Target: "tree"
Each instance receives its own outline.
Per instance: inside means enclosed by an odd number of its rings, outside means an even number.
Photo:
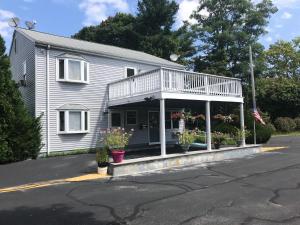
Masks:
[[[266,33],[265,28],[271,15],[278,10],[274,7],[271,0],[264,0],[257,4],[250,0],[199,0],[200,5],[197,10],[193,13],[192,17],[198,21],[194,26],[194,29],[197,34],[198,49],[200,54],[195,59],[195,70],[197,71],[217,74],[221,74],[232,77],[247,78],[249,71],[249,46],[252,45],[255,61],[256,74],[262,73],[263,67],[263,56],[262,58],[263,46],[257,42],[259,37]],[[203,13],[205,11],[208,13]]]
[[[114,17],[110,17],[106,20],[101,22],[100,25],[85,27],[72,37],[79,39],[118,46],[141,51],[169,60],[170,55],[173,53],[180,55],[179,62],[187,64],[190,57],[195,54],[194,39],[193,34],[188,23],[177,29],[172,29],[174,25],[176,16],[178,9],[178,4],[173,0],[140,0],[138,2],[137,15],[117,13]]]
[[[75,38],[93,42],[111,45],[115,45],[115,46],[133,49],[138,49],[138,40],[139,36],[134,30],[134,28],[136,21],[135,17],[130,14],[118,13],[113,17],[109,17],[104,21],[103,21],[97,26],[93,26],[85,27],[73,36]]]
[[[295,117],[299,115],[300,109],[300,81],[295,79],[280,77],[278,78],[263,78],[257,79],[256,83],[257,95],[257,102],[262,110],[268,112],[273,120],[279,117]]]
[[[265,76],[272,77],[277,77],[296,78],[300,78],[300,37],[289,42],[281,40],[270,46],[270,47],[265,53],[267,68],[266,73],[265,71]]]
[[[4,163],[22,160],[29,158],[36,158],[41,147],[41,136],[40,132],[41,128],[39,118],[35,119],[30,116],[25,107],[16,83],[11,78],[10,66],[8,58],[5,54],[5,46],[2,38],[0,35],[0,116],[0,163]]]

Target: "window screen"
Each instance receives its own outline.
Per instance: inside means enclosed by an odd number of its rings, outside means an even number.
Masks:
[[[121,127],[121,114],[119,113],[112,113],[111,116],[111,126],[114,127]]]
[[[135,69],[133,68],[127,68],[126,73],[127,73],[127,77],[130,77],[135,75]]]
[[[81,131],[81,112],[69,112],[69,130],[72,131]]]
[[[81,79],[81,65],[80,61],[69,60],[68,63],[68,67],[69,79],[72,80],[76,80],[80,81]]]
[[[127,125],[136,125],[137,123],[137,118],[136,111],[130,111],[126,112],[126,119]]]

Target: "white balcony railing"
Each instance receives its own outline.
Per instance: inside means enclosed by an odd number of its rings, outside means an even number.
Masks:
[[[109,84],[109,100],[115,100],[130,97],[162,91],[163,92],[186,93],[200,95],[226,96],[235,97],[242,97],[242,88],[240,79],[205,74],[186,71],[163,68],[161,68],[150,71],[137,75],[114,82]]]

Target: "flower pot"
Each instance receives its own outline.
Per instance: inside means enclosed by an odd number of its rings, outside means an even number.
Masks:
[[[214,145],[215,149],[220,149],[220,145],[222,144],[219,143],[215,143]]]
[[[187,153],[190,147],[190,145],[182,145],[181,147],[183,151],[183,153]]]
[[[97,169],[98,174],[103,175],[107,175],[107,173],[108,167],[98,167],[98,171]]]
[[[113,162],[115,163],[119,163],[123,161],[125,152],[124,150],[114,150],[110,153],[112,153]]]

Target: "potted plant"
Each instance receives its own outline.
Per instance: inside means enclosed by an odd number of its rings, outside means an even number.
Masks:
[[[219,149],[222,144],[224,144],[224,142],[228,136],[226,134],[219,132],[216,131],[212,133],[212,142],[214,145],[215,149]]]
[[[130,130],[130,132],[126,132],[124,128],[115,128],[111,129],[107,129],[104,135],[103,134],[103,139],[102,141],[103,145],[108,146],[111,152],[114,164],[115,163],[119,163],[123,161],[125,152],[125,148],[128,144],[129,140],[132,135],[133,131],[133,129]]]
[[[97,149],[96,154],[96,159],[98,166],[98,174],[105,175],[107,174],[107,170],[109,161],[108,150],[109,150],[108,146],[104,146],[104,147]]]
[[[189,150],[190,146],[195,140],[197,136],[197,132],[195,130],[189,131],[190,130],[185,130],[181,133],[178,133],[178,138],[179,144],[183,150],[184,154],[185,153]]]
[[[234,138],[234,139],[238,148],[239,147],[241,146],[243,137],[246,138],[250,135],[250,132],[247,130],[242,131],[242,130],[237,128],[233,138]]]

